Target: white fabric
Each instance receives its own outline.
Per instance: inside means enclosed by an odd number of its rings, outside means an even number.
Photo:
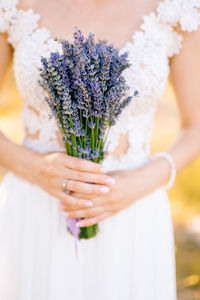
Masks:
[[[74,249],[74,239],[65,229],[66,225],[58,206],[59,200],[49,195],[37,186],[28,182],[9,172],[4,178],[0,190],[0,300],[67,300],[122,300],[176,300],[176,294],[173,228],[167,194],[162,188],[138,201],[130,207],[100,223],[100,233],[92,240],[81,240],[79,244],[79,263],[77,262]],[[195,31],[200,23],[200,0],[165,0],[160,3],[156,12],[145,16],[141,29],[134,34],[132,43],[128,42],[121,52],[128,51],[132,67],[123,74],[131,88],[130,95],[135,89],[139,90],[139,95],[124,111],[110,133],[107,146],[109,154],[103,164],[109,170],[128,168],[137,168],[147,163],[150,159],[150,142],[151,130],[157,105],[166,85],[169,72],[169,58],[180,52],[182,36],[174,31],[174,26],[180,25],[182,30]],[[62,149],[57,140],[57,127],[54,119],[49,120],[49,108],[44,100],[44,92],[38,83],[41,55],[46,56],[52,51],[61,51],[60,45],[55,41],[47,29],[38,27],[39,15],[30,10],[16,9],[17,0],[0,0],[0,31],[7,32],[9,41],[14,49],[14,69],[17,85],[23,100],[24,132],[24,145],[41,152]],[[129,148],[118,160],[110,154],[117,148],[121,132],[128,135]]]

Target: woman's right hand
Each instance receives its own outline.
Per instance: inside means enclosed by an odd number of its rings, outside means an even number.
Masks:
[[[106,171],[100,164],[88,161],[83,159],[72,157],[62,152],[50,152],[46,153],[37,153],[38,158],[32,173],[32,181],[53,196],[60,199],[62,205],[67,209],[71,210],[79,208],[85,208],[89,206],[93,206],[93,201],[86,200],[95,196],[107,193],[110,191],[109,186],[115,183],[113,178],[105,174]],[[72,193],[83,194],[83,199],[77,198]],[[72,192],[67,194],[66,190]],[[62,185],[66,184],[65,187]]]

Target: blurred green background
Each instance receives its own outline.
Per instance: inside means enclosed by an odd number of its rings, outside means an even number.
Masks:
[[[176,183],[169,193],[171,207],[174,224],[176,249],[177,274],[178,300],[200,300],[200,157],[177,176]],[[159,105],[155,121],[152,138],[152,153],[159,151],[165,150],[175,137],[179,128],[179,120],[175,97],[172,87],[169,82],[164,95]],[[20,96],[16,88],[11,65],[5,84],[0,96],[0,129],[9,137],[15,141],[20,143],[23,135],[22,128],[21,103]],[[4,176],[6,170],[0,167],[0,179]]]

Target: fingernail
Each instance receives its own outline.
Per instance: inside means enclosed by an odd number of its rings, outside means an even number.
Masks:
[[[89,207],[93,206],[93,202],[89,201],[85,201],[87,202],[84,202],[84,206]]]
[[[103,167],[101,167],[100,172],[103,173],[107,173],[107,169]]]
[[[100,190],[101,193],[105,193],[104,194],[109,192],[111,190],[107,187],[101,187]]]
[[[69,216],[69,213],[67,212],[61,212],[62,216],[67,217]]]
[[[111,184],[115,184],[115,179],[110,177],[107,177],[105,181],[106,183]]]

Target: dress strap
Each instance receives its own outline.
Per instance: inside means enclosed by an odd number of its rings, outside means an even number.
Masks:
[[[17,9],[16,7],[19,1],[20,0],[0,0],[0,32],[4,33],[5,32],[9,32],[10,27],[12,24],[17,14]]]
[[[16,48],[16,47],[20,41],[22,41],[33,34],[38,27],[38,21],[40,17],[39,15],[34,13],[33,9],[24,10],[22,9],[18,9],[17,6],[19,2],[19,0],[0,0],[0,32],[6,32],[8,37],[7,36],[7,41],[14,47],[12,48]]]
[[[144,17],[144,22],[141,27],[147,36],[151,39],[157,40],[158,43],[162,43],[166,48],[166,52],[168,59],[180,53],[182,46],[183,37],[181,32],[186,31],[190,32],[198,29],[200,24],[200,0],[162,0],[158,5],[156,12]]]
[[[198,29],[198,28],[200,24],[200,0],[165,0],[159,4],[158,7],[158,15],[161,20],[166,23],[174,27],[180,26],[181,30],[190,32]]]

